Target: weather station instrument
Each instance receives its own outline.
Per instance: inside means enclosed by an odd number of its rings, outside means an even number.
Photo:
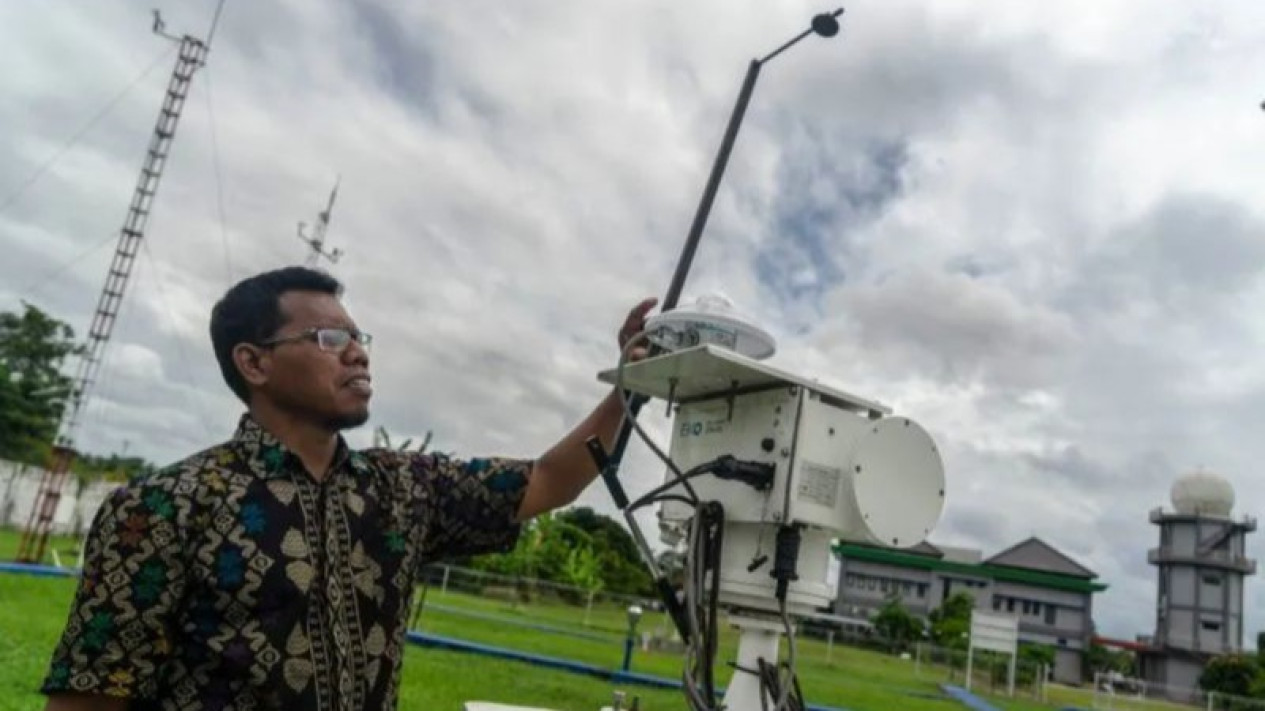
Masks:
[[[940,518],[945,494],[945,471],[937,446],[924,427],[875,400],[773,366],[767,361],[776,351],[775,339],[722,296],[707,294],[678,309],[683,286],[762,65],[812,33],[827,38],[838,35],[841,9],[814,17],[809,28],[762,59],[752,59],[661,310],[624,349],[617,367],[597,374],[621,394],[626,414],[613,449],[608,453],[594,437],[587,444],[616,505],[620,508],[686,648],[681,685],[690,711],[788,711],[806,708],[796,677],[795,619],[816,613],[833,603],[828,576],[831,550],[838,540],[905,549],[925,540]],[[634,430],[666,466],[662,483],[631,501],[617,473]],[[656,506],[662,543],[684,549],[684,578],[675,584],[659,566],[634,514],[648,506]],[[666,453],[637,421],[640,409],[652,399],[664,403],[673,417]],[[736,660],[716,659],[721,611],[740,634]],[[734,669],[722,692],[716,670],[726,660]],[[629,363],[632,348],[651,345],[647,358]]]

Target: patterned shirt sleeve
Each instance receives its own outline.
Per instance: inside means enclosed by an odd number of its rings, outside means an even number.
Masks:
[[[158,682],[158,672],[171,650],[174,611],[183,594],[185,573],[178,517],[182,513],[170,490],[175,477],[162,477],[147,483],[134,482],[115,491],[100,507],[87,537],[83,569],[63,634],[53,653],[49,671],[41,687],[42,693],[77,692],[127,698],[152,697]]]
[[[525,493],[533,462],[529,460],[502,458],[453,459],[440,455],[427,454],[416,457],[411,464],[420,497],[422,529],[421,560],[422,564],[440,559],[507,551],[513,548],[521,529],[515,518]]]

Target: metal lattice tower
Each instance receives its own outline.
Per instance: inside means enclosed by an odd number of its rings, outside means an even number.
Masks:
[[[42,559],[53,520],[75,456],[74,437],[89,393],[99,372],[106,347],[114,327],[137,254],[141,247],[147,223],[194,73],[205,64],[208,48],[202,40],[188,35],[178,38],[163,33],[161,18],[155,17],[154,31],[179,43],[178,55],[146,154],[140,174],[90,327],[85,351],[80,362],[71,399],[62,418],[49,465],[43,475],[17,554],[17,562],[36,563]]]

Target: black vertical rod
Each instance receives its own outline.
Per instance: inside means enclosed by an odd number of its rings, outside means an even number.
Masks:
[[[739,94],[677,265],[666,295],[660,307],[661,312],[666,312],[676,307],[707,221],[758,77],[762,64],[760,60],[753,59],[750,63]],[[632,422],[624,418],[614,448],[601,474],[617,505],[626,506],[627,498],[617,477],[618,470],[632,432]],[[632,414],[635,418],[648,398],[642,395],[634,395],[629,403]]]
[[[667,293],[661,306],[661,311],[671,310],[677,305],[688,273],[708,218],[729,158],[757,80],[762,63],[754,58],[750,64],[707,183]]]
[[[825,37],[833,36],[838,30],[836,19],[844,10],[815,17],[810,30],[803,32],[764,58],[751,60],[710,174],[667,292],[660,306],[661,312],[668,312],[676,307],[707,221],[763,63],[770,60],[814,32]],[[689,641],[689,630],[685,612],[666,576],[655,563],[653,555],[628,507],[629,501],[618,477],[618,471],[633,429],[633,422],[648,398],[640,394],[634,395],[626,391],[622,394],[629,399],[629,410],[622,421],[613,450],[608,455],[595,436],[586,443],[614,502],[624,514],[640,550],[655,578],[656,587],[683,640]],[[661,349],[651,346],[651,355],[657,354]]]
[[[667,293],[661,305],[662,313],[671,310],[677,305],[712,206],[758,77],[762,61],[752,59],[722,141]],[[655,563],[651,550],[627,507],[629,502],[618,476],[618,471],[633,429],[632,421],[627,414],[621,423],[613,451],[608,455],[601,451],[601,444],[594,438],[586,443],[615,504],[624,512],[632,532],[651,571],[655,576],[656,587],[682,639],[688,641],[690,636],[686,613],[665,575]],[[631,417],[636,418],[648,397],[624,392],[625,397],[630,397],[629,408]]]

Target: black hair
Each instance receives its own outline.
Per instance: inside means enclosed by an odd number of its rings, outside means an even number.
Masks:
[[[244,403],[249,404],[250,393],[246,382],[234,363],[232,352],[237,345],[243,343],[258,344],[274,335],[284,324],[279,301],[283,294],[293,291],[310,291],[340,296],[343,288],[339,281],[325,272],[297,266],[292,266],[262,273],[243,280],[228,290],[211,311],[210,334],[215,355],[222,374],[229,387]]]

